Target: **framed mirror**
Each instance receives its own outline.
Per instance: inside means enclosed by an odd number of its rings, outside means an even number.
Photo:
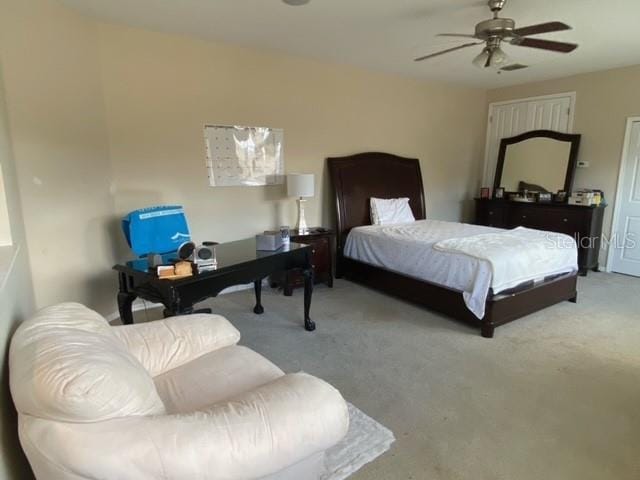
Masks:
[[[494,184],[494,190],[499,187],[503,187],[509,193],[522,191],[555,193],[561,190],[571,193],[581,135],[577,134],[569,134],[546,130],[533,130],[514,137],[502,139],[500,147]]]

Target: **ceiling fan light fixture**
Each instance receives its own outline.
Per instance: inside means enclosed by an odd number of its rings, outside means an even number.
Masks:
[[[489,57],[489,50],[488,48],[484,48],[480,54],[472,61],[473,65],[477,67],[477,68],[484,69],[486,64]]]
[[[509,60],[509,58],[505,52],[499,47],[485,47],[481,53],[472,61],[473,65],[480,69],[491,68],[497,69],[507,64]]]
[[[508,59],[507,54],[499,47],[493,48],[493,54],[490,61],[490,67],[497,68],[502,66],[507,63]]]

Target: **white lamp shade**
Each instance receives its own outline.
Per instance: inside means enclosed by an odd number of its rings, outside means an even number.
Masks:
[[[296,173],[287,175],[287,192],[288,196],[299,197],[314,197],[314,174],[300,174]]]

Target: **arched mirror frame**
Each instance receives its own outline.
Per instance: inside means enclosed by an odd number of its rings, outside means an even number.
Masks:
[[[495,177],[494,182],[494,190],[500,187],[503,171],[506,152],[509,145],[515,144],[533,138],[548,138],[564,142],[569,142],[571,145],[564,185],[564,192],[571,192],[572,190],[581,136],[580,134],[570,134],[547,130],[533,130],[513,137],[505,138],[501,140]]]

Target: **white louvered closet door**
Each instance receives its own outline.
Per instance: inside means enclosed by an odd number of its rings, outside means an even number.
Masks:
[[[543,129],[557,131],[565,133],[571,133],[572,129],[575,94],[562,94],[549,96],[495,103],[490,104],[483,181],[483,186],[493,187],[500,144],[502,139],[518,135],[527,131]]]

